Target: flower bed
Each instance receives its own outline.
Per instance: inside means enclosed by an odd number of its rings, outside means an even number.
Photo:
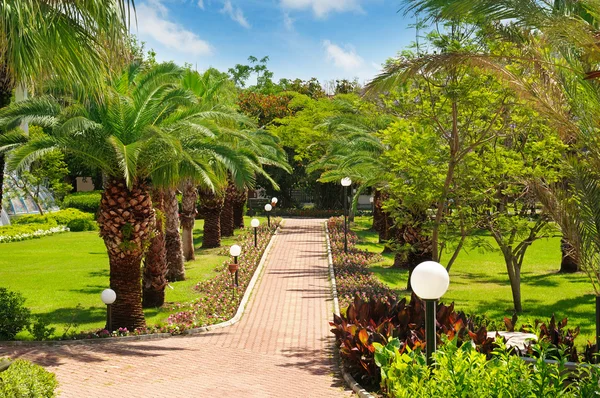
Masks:
[[[47,224],[27,224],[25,225],[5,226],[0,228],[0,243],[7,243],[39,238],[50,235],[60,233],[69,232],[69,228],[65,226],[59,226]]]
[[[338,295],[340,302],[340,308],[346,308],[351,303],[357,295],[365,300],[372,297],[383,299],[389,297],[396,301],[396,295],[392,290],[377,279],[369,270],[369,265],[382,260],[383,259],[381,255],[358,249],[355,246],[358,240],[357,236],[353,231],[348,230],[348,253],[344,253],[344,227],[343,218],[339,217],[329,219],[327,223],[331,247],[333,264],[335,272]]]

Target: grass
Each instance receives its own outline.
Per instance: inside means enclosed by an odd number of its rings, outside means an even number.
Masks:
[[[538,319],[546,321],[554,314],[560,319],[567,317],[570,328],[581,327],[581,332],[576,344],[582,345],[588,340],[593,340],[595,332],[595,297],[589,280],[584,273],[568,274],[559,274],[561,254],[559,237],[536,241],[528,250],[523,263],[521,292],[524,312],[519,315],[519,323]],[[476,249],[461,252],[450,272],[450,286],[442,301],[447,302],[455,302],[456,308],[469,313],[484,314],[492,319],[499,320],[512,316],[512,296],[505,263],[499,251],[483,252]],[[384,254],[384,261],[373,265],[371,269],[379,279],[393,288],[402,296],[408,294],[405,290],[409,272],[389,267],[393,264],[393,254]],[[375,252],[381,252],[384,246],[378,243],[377,233],[369,230],[372,222],[370,217],[357,217],[352,229],[359,235],[359,248]],[[487,236],[492,247],[496,247],[492,237]]]
[[[10,243],[0,244],[0,286],[22,293],[26,299],[26,305],[33,313],[47,320],[51,326],[56,328],[55,335],[60,337],[68,327],[70,332],[95,330],[103,327],[106,319],[106,309],[100,300],[100,292],[109,286],[109,269],[108,258],[104,244],[97,232],[78,232],[54,235],[38,239]],[[209,279],[217,274],[213,271],[229,257],[218,254],[222,249],[201,249],[203,220],[197,220],[194,229],[194,242],[196,250],[196,260],[186,263],[186,280],[172,283],[166,290],[166,303],[165,307],[145,309],[147,325],[156,324],[165,320],[170,315],[169,304],[189,302],[198,297],[198,293],[192,289],[200,281]],[[231,245],[236,241],[235,237],[222,239],[223,246]],[[17,337],[21,339],[32,339],[28,332],[21,332]],[[248,226],[251,219],[247,217],[245,221]],[[262,223],[267,221],[259,217]]]

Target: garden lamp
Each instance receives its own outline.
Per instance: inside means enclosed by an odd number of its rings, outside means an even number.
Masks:
[[[112,332],[111,305],[116,301],[116,293],[114,290],[110,289],[106,289],[102,291],[101,295],[101,299],[103,303],[107,306],[107,320],[106,329],[110,332]]]
[[[432,261],[426,261],[419,264],[413,271],[410,278],[411,285],[414,292],[419,298],[425,301],[425,318],[426,348],[427,364],[432,366],[432,355],[435,351],[437,342],[435,325],[436,319],[436,304],[439,298],[443,296],[449,287],[449,275],[445,268],[439,263]]]
[[[344,199],[343,203],[344,211],[344,250],[346,254],[348,252],[347,245],[347,232],[348,204],[347,189],[352,183],[351,179],[348,177],[346,177],[341,180],[341,184],[344,188]]]
[[[271,204],[267,204],[264,206],[264,210],[267,212],[268,226],[270,229],[270,211],[272,210],[272,206]]]
[[[369,199],[370,204],[371,204],[373,216],[374,214],[374,209],[375,211],[374,205],[375,207],[374,198],[372,195]]]
[[[232,256],[234,260],[234,264],[236,265],[235,270],[235,287],[239,286],[238,279],[238,266],[237,268],[238,262],[238,257],[240,256],[241,252],[241,247],[238,245],[234,245],[230,247],[230,255]]]
[[[273,208],[274,212],[274,216],[276,217],[276,213],[277,209],[276,209],[278,201],[278,199],[277,197],[273,197],[271,201],[271,204]]]
[[[255,218],[251,220],[251,225],[254,230],[254,246],[256,249],[257,245],[257,228],[259,227],[260,223],[261,222],[257,219]]]

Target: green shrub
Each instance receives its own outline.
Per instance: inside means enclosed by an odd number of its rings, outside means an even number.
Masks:
[[[29,309],[24,306],[25,299],[22,294],[16,292],[12,292],[5,288],[0,287],[0,340],[10,340],[14,339],[15,335],[28,326],[30,323],[31,314]]]
[[[54,327],[50,327],[48,321],[40,317],[36,317],[32,324],[28,328],[29,331],[33,336],[36,341],[41,341],[48,340],[53,334],[56,329]]]
[[[74,208],[70,208],[55,212],[47,213],[43,215],[27,215],[16,218],[12,220],[12,224],[17,225],[40,224],[46,224],[54,226],[59,225],[67,225],[71,221],[79,219],[90,220],[94,220],[94,215],[90,213],[86,213]]]
[[[487,360],[485,355],[476,351],[472,344],[464,344],[459,348],[454,341],[447,342],[434,354],[435,370],[427,366],[425,357],[421,352],[408,350],[400,354],[400,340],[393,339],[385,346],[375,343],[375,359],[381,370],[382,380],[381,387],[389,397],[399,398],[418,397],[556,397],[589,397],[588,392],[597,390],[600,371],[594,367],[580,367],[574,380],[567,384],[567,374],[563,360],[553,363],[545,363],[547,345],[536,346],[540,356],[531,366],[517,356],[509,354],[502,340],[497,341],[498,347],[493,353],[491,360]]]
[[[91,192],[80,192],[67,195],[64,199],[62,203],[62,208],[75,208],[85,212],[96,214],[98,211],[100,205],[101,195],[102,191],[93,191]]]
[[[97,229],[97,225],[94,221],[86,219],[75,219],[70,221],[67,225],[67,226],[71,232],[92,231]]]
[[[47,371],[40,366],[23,360],[15,360],[6,371],[0,373],[0,396],[6,398],[29,398],[54,397],[57,384],[56,378],[54,374]]]

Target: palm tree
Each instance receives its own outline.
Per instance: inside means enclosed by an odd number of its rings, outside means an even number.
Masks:
[[[118,295],[113,307],[113,326],[134,329],[145,325],[141,296],[141,262],[155,226],[155,217],[149,187],[150,182],[156,187],[172,187],[183,175],[211,181],[211,173],[206,163],[207,156],[222,149],[218,142],[199,139],[189,132],[198,126],[201,110],[194,107],[195,96],[179,86],[182,70],[172,63],[164,63],[146,71],[138,64],[133,64],[110,81],[103,96],[88,98],[83,101],[46,97],[34,98],[14,104],[0,112],[0,128],[8,130],[25,120],[52,130],[48,137],[34,138],[11,152],[8,164],[13,169],[22,168],[49,150],[58,149],[70,153],[103,171],[106,178],[98,219],[101,234],[107,248],[110,262],[110,286]],[[223,147],[223,158],[231,154]]]
[[[172,282],[185,280],[185,269],[182,240],[180,233],[179,207],[176,190],[173,186],[164,191],[165,215],[165,237],[167,268],[167,280]]]
[[[160,189],[153,189],[152,194],[153,204],[156,216],[155,230],[151,239],[148,251],[145,257],[143,267],[142,294],[142,304],[143,308],[159,307],[164,304],[165,294],[165,288],[168,283],[167,278],[167,257],[165,240],[164,192]]]
[[[202,247],[205,248],[212,248],[219,247],[221,243],[221,232],[220,215],[223,208],[224,196],[220,189],[215,190],[200,188],[200,211],[204,218],[203,236]]]
[[[18,83],[24,90],[32,85],[34,80],[50,76],[59,76],[66,81],[76,81],[87,86],[89,91],[96,90],[102,86],[104,73],[116,54],[121,54],[126,42],[129,10],[134,8],[134,0],[98,0],[76,1],[36,0],[14,0],[0,4],[0,109],[9,105],[14,89]],[[0,203],[2,203],[5,162],[4,155],[0,155]]]

